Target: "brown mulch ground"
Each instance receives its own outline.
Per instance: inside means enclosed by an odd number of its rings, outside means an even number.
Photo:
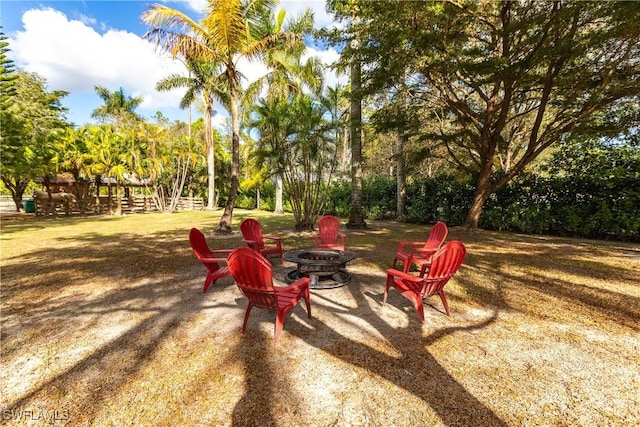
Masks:
[[[462,240],[469,251],[462,270],[446,287],[452,316],[447,317],[437,296],[426,301],[424,326],[419,323],[410,302],[391,290],[387,306],[380,306],[386,274],[399,240],[425,239],[429,227],[371,220],[367,231],[347,230],[347,247],[358,256],[348,267],[353,280],[342,288],[312,291],[312,318],[308,319],[302,303],[288,316],[280,341],[273,342],[273,314],[253,309],[245,336],[238,333],[247,302],[229,277],[202,294],[204,268],[195,261],[185,236],[192,225],[210,233],[220,214],[182,213],[173,215],[143,214],[117,218],[2,219],[1,296],[2,423],[7,425],[140,426],[395,426],[452,425],[468,426],[569,425],[573,426],[640,425],[640,247],[630,244],[451,229],[448,238]],[[267,231],[282,235],[285,248],[311,247],[311,234],[291,232],[292,218],[236,210],[235,225],[246,215],[258,216]],[[213,249],[241,245],[238,233],[226,238],[206,235]],[[276,276],[282,278],[293,265],[275,266]]]

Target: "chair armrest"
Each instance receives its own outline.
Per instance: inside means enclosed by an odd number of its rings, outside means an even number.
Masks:
[[[277,291],[285,291],[289,292],[304,289],[304,288],[309,286],[311,279],[308,277],[302,277],[291,284],[285,287],[273,287],[279,290]]]
[[[251,240],[243,239],[242,241],[249,247],[254,250],[258,250],[257,247],[257,241],[253,240]]]
[[[424,278],[422,277],[413,276],[413,275],[394,269],[389,268],[391,269],[387,269],[387,276],[397,277],[404,280],[415,282],[420,282],[424,280]]]
[[[209,263],[213,262],[220,263],[225,263],[227,262],[227,258],[220,258],[202,257],[204,258],[199,258],[199,262],[200,261],[204,263]]]
[[[414,258],[420,258],[424,260],[426,260],[431,257],[431,256],[437,252],[437,250],[426,249],[420,248],[414,248],[409,252],[408,259],[410,260]]]
[[[267,239],[275,241],[276,245],[279,247],[281,247],[281,242],[282,238],[280,237],[273,236],[267,235],[268,236],[263,236],[263,239]]]
[[[407,246],[424,246],[425,242],[423,241],[400,241],[398,247],[397,252],[402,252],[404,247]]]
[[[217,250],[213,250],[211,252],[215,255],[219,255],[217,254],[223,255],[226,257],[234,250],[232,249],[221,249]]]

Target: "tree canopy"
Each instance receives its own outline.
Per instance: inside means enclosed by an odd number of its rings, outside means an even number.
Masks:
[[[0,176],[6,188],[10,190],[17,207],[28,184],[32,179],[48,176],[57,172],[55,143],[69,125],[66,119],[66,110],[60,102],[67,92],[58,90],[48,91],[46,80],[36,74],[21,71],[16,73],[14,92],[10,97],[10,105],[2,114],[3,121],[0,130],[2,158],[2,169]]]
[[[361,42],[353,54],[362,62],[365,90],[370,94],[386,91],[395,92],[399,86],[406,86],[416,112],[423,111],[433,124],[423,134],[424,144],[442,144],[460,169],[477,177],[476,194],[465,225],[475,229],[486,198],[521,172],[547,148],[594,118],[596,113],[614,108],[623,110],[636,102],[640,89],[640,43],[640,4],[636,2],[524,1],[448,1],[408,2],[395,0],[386,2],[354,1],[340,4],[337,10],[343,16],[359,16],[350,30],[358,34]]]
[[[208,61],[221,65],[227,80],[232,131],[232,165],[230,190],[224,212],[216,229],[219,233],[229,233],[232,229],[232,213],[239,185],[240,151],[240,121],[239,106],[242,74],[238,67],[239,60],[245,58],[252,60],[262,60],[269,49],[279,44],[293,43],[297,44],[301,42],[303,34],[297,25],[292,25],[293,31],[289,31],[283,25],[283,13],[274,23],[272,11],[277,3],[272,0],[211,0],[205,16],[199,24],[179,11],[162,5],[152,5],[142,16],[142,20],[152,28],[143,36],[172,54],[199,61]]]

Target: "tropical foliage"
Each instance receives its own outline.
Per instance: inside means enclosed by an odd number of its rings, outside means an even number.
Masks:
[[[275,3],[270,0],[211,0],[206,15],[199,24],[181,12],[162,5],[154,5],[142,15],[142,20],[153,28],[144,36],[175,56],[181,56],[189,60],[207,62],[220,65],[227,80],[232,133],[232,158],[231,181],[228,197],[224,212],[216,229],[217,232],[228,233],[232,228],[232,214],[239,186],[240,150],[240,106],[241,90],[240,81],[242,76],[237,63],[244,58],[251,60],[261,60],[268,51],[276,45],[301,43],[303,33],[288,31],[282,25],[282,13],[275,25],[271,25]]]
[[[56,156],[55,142],[63,136],[68,125],[65,117],[66,109],[62,107],[61,100],[68,93],[63,91],[47,91],[46,81],[36,74],[19,71],[15,74],[16,78],[12,83],[12,91],[5,101],[6,108],[2,109],[2,125],[0,129],[2,160],[1,178],[4,185],[10,192],[19,211],[24,192],[30,182],[34,179],[55,174],[58,168],[54,160]]]
[[[332,124],[325,119],[326,111],[319,99],[307,94],[300,94],[287,101],[282,99],[262,100],[254,109],[254,120],[251,125],[261,134],[257,144],[256,155],[260,162],[267,162],[273,174],[282,176],[296,222],[295,228],[299,230],[312,229],[319,214],[325,210],[329,186],[332,180],[336,165],[336,144],[331,132]]]
[[[6,37],[0,33],[2,170],[3,191],[12,193],[17,209],[29,183],[41,178],[44,184],[61,171],[73,175],[77,184],[73,191],[85,207],[90,185],[117,198],[107,211],[118,214],[123,183],[139,183],[161,211],[173,211],[178,197],[188,195],[206,197],[208,207],[226,206],[215,231],[231,232],[233,206],[292,211],[297,229],[311,229],[318,216],[329,211],[348,218],[349,227],[366,226],[365,218],[390,218],[415,222],[444,221],[469,227],[630,239],[637,235],[636,206],[638,135],[640,123],[639,5],[632,2],[437,1],[411,2],[328,1],[328,7],[345,25],[321,32],[342,54],[336,69],[349,72],[350,85],[326,88],[324,70],[317,58],[308,58],[303,36],[308,36],[314,20],[308,11],[289,21],[274,1],[213,0],[200,23],[165,5],[152,5],[141,17],[150,28],[145,37],[185,64],[185,73],[169,75],[157,83],[157,90],[184,89],[180,107],[200,104],[204,119],[172,123],[158,113],[154,123],[135,112],[142,99],[128,96],[123,89],[95,88],[103,103],[92,112],[99,124],[74,127],[67,123],[61,101],[67,93],[49,89],[40,76],[15,70]],[[250,85],[243,84],[245,61],[262,61],[269,71]],[[229,110],[229,131],[213,129],[214,102]]]

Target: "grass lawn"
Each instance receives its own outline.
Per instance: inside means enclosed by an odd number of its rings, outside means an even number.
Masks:
[[[302,303],[288,315],[280,341],[273,343],[274,314],[253,309],[245,336],[239,332],[247,302],[229,277],[202,293],[205,271],[192,254],[186,236],[191,227],[201,228],[212,248],[231,248],[242,244],[239,232],[225,238],[211,235],[222,211],[78,218],[2,220],[1,229],[1,355],[2,423],[7,425],[156,426],[404,426],[451,425],[470,426],[567,425],[571,426],[640,425],[640,246],[634,244],[451,229],[448,238],[464,241],[468,254],[460,271],[446,287],[452,317],[446,316],[438,296],[426,300],[424,325],[420,324],[410,302],[391,289],[386,307],[381,306],[386,274],[400,240],[425,240],[430,227],[369,220],[369,230],[346,230],[348,249],[358,257],[347,266],[353,280],[342,288],[312,291],[312,319],[308,319]],[[266,233],[281,235],[285,249],[312,247],[312,233],[294,233],[292,216],[235,210],[234,229],[245,216],[258,217]],[[294,265],[274,263],[275,277],[282,277]]]

